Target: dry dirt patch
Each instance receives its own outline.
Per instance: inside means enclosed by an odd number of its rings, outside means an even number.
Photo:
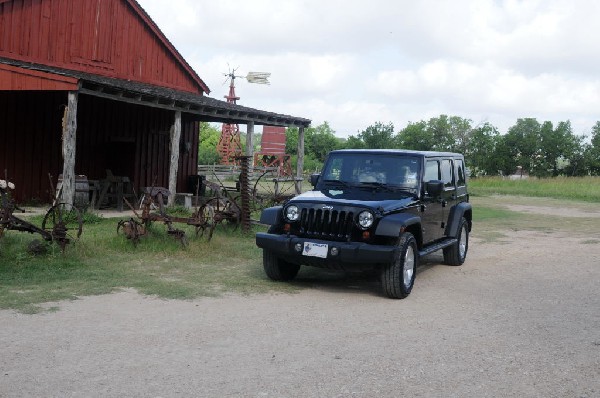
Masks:
[[[563,231],[507,231],[502,243],[486,242],[478,237],[474,229],[468,259],[462,267],[441,266],[439,254],[427,259],[419,270],[413,293],[406,300],[391,300],[381,296],[376,279],[346,277],[342,275],[319,278],[318,273],[301,271],[298,283],[304,287],[301,293],[214,298],[186,301],[164,300],[140,295],[128,290],[105,296],[87,297],[72,302],[48,303],[59,311],[31,316],[0,310],[0,397],[44,396],[141,397],[199,396],[204,397],[484,397],[600,397],[600,243],[586,242]]]
[[[507,208],[512,211],[545,215],[563,217],[588,218],[600,218],[600,211],[595,212],[572,208],[546,206],[508,205]]]

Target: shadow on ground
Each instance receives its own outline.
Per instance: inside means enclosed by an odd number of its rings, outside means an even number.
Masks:
[[[383,293],[381,287],[378,270],[374,270],[358,272],[351,272],[325,269],[308,266],[302,266],[298,275],[290,284],[296,287],[303,289],[309,288],[323,290],[323,291],[344,293],[355,292],[362,294],[368,294],[381,297]],[[436,253],[421,259],[421,263],[417,269],[417,277],[435,267],[443,264],[443,256]]]

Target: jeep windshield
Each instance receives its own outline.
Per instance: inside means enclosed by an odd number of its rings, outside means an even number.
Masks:
[[[331,153],[324,168],[317,189],[322,190],[362,190],[385,191],[391,192],[404,191],[415,195],[418,191],[418,177],[420,173],[419,158],[410,156],[379,153]]]

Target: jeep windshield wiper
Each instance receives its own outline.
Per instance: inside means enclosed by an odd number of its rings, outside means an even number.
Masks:
[[[394,192],[396,189],[392,186],[390,186],[384,183],[378,182],[362,182],[358,185],[361,187],[370,188],[383,189],[387,191]]]
[[[324,183],[328,185],[332,185],[344,187],[349,187],[351,186],[348,182],[340,180],[326,179],[328,180],[323,180],[323,184]]]
[[[377,190],[384,190],[388,192],[401,192],[409,196],[416,197],[416,189],[392,184],[387,184],[379,182],[362,182],[359,187],[370,188],[374,188]]]

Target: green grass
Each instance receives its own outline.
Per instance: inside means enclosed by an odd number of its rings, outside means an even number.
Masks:
[[[560,177],[544,179],[528,178],[530,179],[514,180],[505,179],[498,177],[484,177],[480,178],[474,178],[469,180],[469,189],[472,195],[477,196],[481,196],[497,194],[504,195],[516,195],[534,197],[542,197],[560,199],[565,199],[596,203],[600,203],[600,177]]]
[[[118,219],[100,219],[94,223],[85,225],[81,240],[68,246],[64,254],[57,245],[49,245],[46,254],[36,256],[27,252],[28,243],[40,236],[8,230],[0,241],[0,309],[10,308],[29,313],[41,310],[40,303],[76,298],[80,296],[108,293],[120,288],[133,288],[144,294],[177,299],[189,299],[202,296],[214,296],[229,292],[248,294],[276,291],[292,292],[299,289],[289,284],[274,284],[267,279],[262,270],[262,253],[254,242],[254,233],[245,234],[228,226],[219,226],[210,242],[205,237],[195,237],[193,229],[184,224],[175,224],[175,228],[184,229],[189,239],[189,246],[183,249],[179,242],[166,234],[166,227],[159,223],[154,223],[147,234],[136,247],[122,235],[117,235],[116,230]]]
[[[174,299],[188,299],[226,294],[256,294],[268,292],[296,292],[310,285],[311,281],[340,277],[321,270],[303,270],[299,281],[292,283],[275,283],[267,279],[262,269],[262,251],[255,245],[254,232],[264,229],[257,227],[250,233],[245,234],[228,226],[219,226],[210,242],[204,237],[195,237],[193,229],[185,224],[173,224],[177,228],[185,230],[190,243],[185,249],[179,242],[167,235],[165,226],[155,222],[136,248],[123,236],[116,233],[118,219],[102,218],[86,213],[83,234],[79,241],[68,246],[64,254],[57,245],[49,245],[46,254],[36,256],[27,252],[28,244],[40,236],[8,230],[0,240],[0,309],[12,309],[25,313],[56,310],[55,306],[46,303],[89,295],[106,294],[122,288],[132,288],[144,294]],[[474,225],[472,237],[482,242],[503,242],[513,231],[532,230],[548,233],[557,231],[579,235],[585,244],[599,244],[596,235],[590,236],[590,231],[597,231],[598,218],[557,217],[513,210],[515,206],[536,205],[545,208],[574,208],[597,212],[597,201],[578,202],[571,200],[523,196],[509,196],[514,194],[525,195],[526,190],[510,191],[510,180],[478,179],[471,182]],[[595,191],[600,179],[576,179],[584,190]],[[172,214],[181,217],[189,216],[189,211],[177,207]],[[530,181],[541,185],[537,193],[554,190],[543,185],[546,181]],[[40,226],[42,216],[28,218],[32,222]],[[340,284],[345,285],[348,280],[344,279]]]

